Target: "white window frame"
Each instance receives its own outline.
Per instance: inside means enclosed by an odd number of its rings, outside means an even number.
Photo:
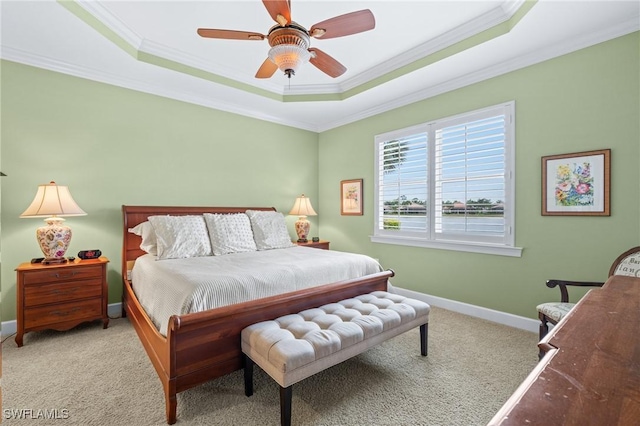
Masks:
[[[374,231],[370,241],[380,243],[431,248],[517,257],[521,257],[522,248],[515,247],[515,100],[505,103],[393,131],[374,136],[375,153],[374,160],[375,180],[374,191]],[[435,135],[437,130],[460,123],[473,121],[484,116],[498,115],[503,113],[505,117],[505,175],[504,179],[505,187],[504,213],[505,235],[496,240],[490,238],[476,239],[472,235],[444,237],[435,233],[436,201],[436,148]],[[427,193],[427,211],[428,219],[426,232],[413,232],[381,229],[383,210],[380,190],[380,147],[385,142],[418,134],[427,132],[427,168],[428,172]]]

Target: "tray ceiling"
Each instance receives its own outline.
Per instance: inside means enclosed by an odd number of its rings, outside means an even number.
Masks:
[[[312,39],[311,46],[321,49],[341,62],[348,69],[340,78],[333,79],[307,63],[289,80],[279,70],[271,79],[257,79],[253,76],[267,56],[269,46],[266,40],[250,41],[207,39],[196,35],[197,27],[250,31],[265,34],[274,23],[260,0],[213,1],[17,1],[5,0],[0,3],[2,30],[2,58],[103,82],[313,131],[322,131],[608,40],[640,29],[640,3],[633,1],[434,1],[331,1],[291,0],[292,19],[307,28],[320,21],[361,9],[370,9],[376,18],[376,28],[370,31],[328,40]]]

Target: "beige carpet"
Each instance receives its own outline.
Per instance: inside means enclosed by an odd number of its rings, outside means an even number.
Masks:
[[[485,425],[537,363],[536,334],[469,317],[433,307],[429,329],[429,356],[420,357],[418,329],[413,330],[293,386],[293,424],[301,425]],[[25,346],[17,348],[12,337],[4,341],[2,352],[3,424],[72,425],[165,425],[163,393],[160,382],[130,323],[125,319],[114,319],[106,331],[97,323],[80,326],[68,332],[47,331],[25,335]],[[277,385],[257,367],[254,378],[255,394],[245,398],[241,371],[178,394],[178,425],[279,425],[279,397]],[[56,410],[63,420],[19,420],[6,418],[8,410],[32,409],[32,418],[41,410]]]

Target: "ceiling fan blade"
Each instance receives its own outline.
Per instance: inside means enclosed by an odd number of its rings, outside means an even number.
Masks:
[[[319,49],[315,48],[308,49],[311,54],[310,63],[326,74],[334,78],[339,77],[346,72],[346,68],[339,62],[335,59]]]
[[[279,25],[284,26],[291,22],[290,3],[288,0],[263,0],[263,4],[264,4],[268,12],[274,21],[278,22]]]
[[[257,72],[255,76],[255,78],[269,78],[274,74],[277,69],[278,71],[278,66],[268,58],[263,62],[263,63]]]
[[[264,40],[265,36],[259,33],[243,31],[228,30],[218,29],[214,29],[198,28],[197,33],[201,36],[207,38],[227,39],[246,40]]]
[[[340,37],[367,31],[375,28],[375,19],[372,12],[368,9],[358,11],[345,14],[320,22],[312,26],[309,32],[312,37],[326,39]]]

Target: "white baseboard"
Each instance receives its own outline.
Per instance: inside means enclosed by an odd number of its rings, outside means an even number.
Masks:
[[[401,295],[423,301],[435,307],[438,307],[456,312],[524,330],[538,333],[539,329],[539,321],[534,319],[519,316],[478,306],[443,298],[393,286],[392,291]]]
[[[108,315],[112,318],[120,318],[122,315],[122,303],[113,303],[107,306],[107,315]]]
[[[109,304],[107,308],[108,314],[109,317],[114,318],[118,318],[122,316],[122,303],[115,303],[113,304]]]
[[[0,334],[2,339],[4,340],[4,338],[11,335],[16,333],[17,329],[17,324],[16,320],[11,320],[13,321],[6,321],[1,323],[1,332]]]
[[[6,337],[16,333],[17,331],[17,320],[13,320],[9,321],[1,322],[0,338],[3,339]],[[121,316],[121,311],[122,303],[114,303],[107,306],[108,316],[112,318],[119,317]]]

